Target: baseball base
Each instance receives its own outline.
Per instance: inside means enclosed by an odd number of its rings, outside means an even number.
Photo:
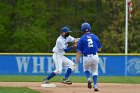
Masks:
[[[41,87],[48,88],[58,87],[54,84],[41,84]]]

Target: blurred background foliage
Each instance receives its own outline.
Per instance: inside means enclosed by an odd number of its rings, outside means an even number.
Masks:
[[[9,52],[17,53],[15,52],[23,53],[47,53],[51,51],[55,44],[57,37],[61,34],[60,30],[62,26],[69,26],[72,31],[71,36],[80,38],[82,34],[80,30],[80,27],[83,22],[89,22],[92,26],[92,32],[98,35],[103,46],[102,53],[124,53],[125,49],[125,0],[0,0],[0,53]],[[133,4],[133,14],[131,19],[129,19],[129,33],[128,31],[129,36],[128,53],[140,53],[140,41],[139,43],[140,37],[140,1],[138,0],[132,0]],[[70,51],[75,53],[75,50]]]

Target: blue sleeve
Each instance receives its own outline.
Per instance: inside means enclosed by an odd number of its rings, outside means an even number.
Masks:
[[[63,50],[66,52],[69,52],[72,48],[72,46],[69,47]]]
[[[98,44],[98,48],[102,48],[102,46],[99,40]]]

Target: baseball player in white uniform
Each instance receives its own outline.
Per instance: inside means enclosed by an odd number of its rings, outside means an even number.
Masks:
[[[46,84],[50,83],[48,81],[52,78],[58,74],[61,74],[62,70],[62,64],[65,64],[68,68],[64,78],[62,82],[66,84],[72,84],[72,82],[68,80],[69,78],[69,77],[74,69],[74,62],[71,61],[71,60],[64,56],[65,52],[67,52],[71,50],[71,49],[76,47],[75,45],[68,47],[68,43],[71,42],[75,42],[76,39],[74,37],[70,36],[70,32],[71,32],[69,28],[67,27],[65,27],[61,28],[61,30],[62,34],[57,38],[55,47],[54,47],[52,51],[54,52],[52,58],[53,56],[53,60],[55,64],[55,68],[56,68],[44,81],[43,83]]]

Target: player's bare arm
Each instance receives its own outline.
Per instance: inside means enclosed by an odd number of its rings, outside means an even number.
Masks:
[[[76,63],[77,65],[80,59],[81,53],[79,50],[76,55],[75,65]]]

